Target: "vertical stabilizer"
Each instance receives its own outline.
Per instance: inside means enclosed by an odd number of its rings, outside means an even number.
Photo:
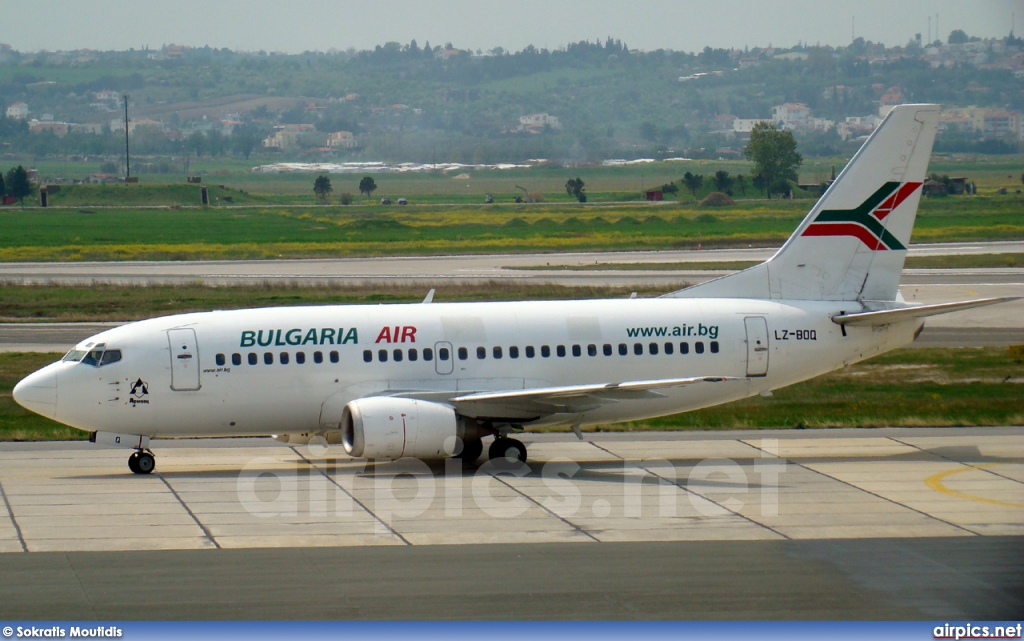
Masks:
[[[673,297],[758,298],[807,300],[895,300],[936,132],[939,112],[939,105],[902,105],[894,108],[858,152],[778,252],[766,262],[741,272],[667,295]]]

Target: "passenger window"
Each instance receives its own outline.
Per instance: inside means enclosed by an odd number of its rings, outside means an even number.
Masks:
[[[463,360],[464,361],[468,359],[468,350],[464,347],[460,347],[458,350],[458,356],[459,360]]]
[[[290,353],[285,352],[281,352],[280,355],[280,364],[284,365],[288,364],[290,359],[289,354]]]
[[[117,362],[121,360],[121,350],[106,350],[103,354],[100,362],[100,366],[105,366]]]
[[[249,353],[248,356],[248,361],[249,365],[257,365],[258,361],[258,356],[254,353]]]
[[[621,342],[618,346],[618,351],[619,355],[624,356],[628,355],[628,348],[626,344],[622,343]]]
[[[652,355],[657,355],[659,352],[659,347],[657,343],[650,343],[649,346],[649,354]]]
[[[413,362],[418,360],[418,354],[417,349],[413,348],[410,348],[408,354],[408,360]]]
[[[268,352],[264,354],[264,363],[267,365],[272,365],[274,362],[274,358],[272,353]]]
[[[388,361],[388,353],[386,349],[379,349],[378,352],[378,360],[383,363]]]
[[[634,343],[634,354],[640,356],[638,355],[643,355],[643,348],[642,344],[638,343]]]
[[[368,349],[363,351],[363,358],[364,362],[368,363],[372,362],[373,358],[371,350]]]
[[[571,349],[574,357],[578,357],[581,356],[582,352],[581,347],[580,345],[572,345]]]
[[[448,348],[441,348],[438,352],[438,356],[439,360],[444,361],[449,361],[450,355]]]
[[[612,356],[613,354],[613,348],[611,344],[604,344],[603,347],[603,352],[604,356]]]
[[[535,356],[535,350],[533,346],[526,346],[525,349],[525,354],[527,358],[534,358]]]
[[[395,348],[393,351],[393,358],[395,362],[401,362],[403,359],[403,353],[401,349]]]
[[[515,359],[519,358],[519,348],[516,346],[510,346],[509,351],[509,356],[510,358]]]
[[[664,345],[664,353],[667,355],[672,355],[674,352],[674,344],[670,342],[666,342]]]
[[[423,360],[428,362],[433,360],[433,350],[430,348],[423,348]],[[446,354],[444,360],[447,360],[447,350],[445,350]]]
[[[219,353],[215,357],[215,361],[217,366],[225,366],[226,362],[225,354]]]
[[[696,341],[698,342],[695,342],[694,349],[696,354],[703,354],[704,352],[704,343],[700,341]]]
[[[588,351],[588,355],[592,357],[597,356],[597,346],[593,344],[589,344],[587,349]]]
[[[235,353],[233,354],[232,355],[232,364],[235,366],[240,366],[242,363],[242,359],[240,354],[236,353]]]
[[[503,352],[501,347],[499,346],[495,346],[492,351],[493,351],[493,357],[496,359],[501,359],[503,355]]]
[[[544,346],[541,346],[541,357],[546,358],[550,357],[551,353],[550,347],[546,345],[542,345]]]
[[[689,353],[689,346],[687,342],[681,342],[679,346],[680,354],[685,355]]]
[[[323,361],[323,353],[319,351],[315,351],[313,354],[313,359],[315,364],[321,364]]]
[[[477,359],[481,359],[481,360],[486,358],[486,348],[481,346],[476,348],[476,355]]]
[[[295,358],[297,364],[304,364],[306,359],[305,358],[305,353],[301,351],[296,353]]]
[[[556,348],[556,353],[558,357],[565,357],[566,355],[566,350],[564,345],[557,345]]]
[[[331,363],[339,363],[340,359],[338,351],[331,351],[329,354],[329,359]]]
[[[719,343],[716,341],[711,341],[710,344],[710,349],[711,353],[715,353],[715,354],[719,353]]]

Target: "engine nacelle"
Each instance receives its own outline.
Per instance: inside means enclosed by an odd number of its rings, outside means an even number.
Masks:
[[[343,445],[346,452],[353,457],[363,457],[373,459],[396,459],[404,457],[429,458],[443,458],[451,456],[459,433],[459,419],[452,407],[432,402],[410,399],[387,397],[371,397],[351,401],[344,407],[341,424]]]

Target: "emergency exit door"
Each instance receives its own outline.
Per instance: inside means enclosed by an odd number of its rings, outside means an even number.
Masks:
[[[175,391],[194,391],[200,389],[200,362],[196,334],[192,328],[168,330],[171,364],[171,389]]]
[[[747,377],[761,377],[767,374],[769,361],[768,330],[765,317],[746,317],[745,322],[747,341]]]

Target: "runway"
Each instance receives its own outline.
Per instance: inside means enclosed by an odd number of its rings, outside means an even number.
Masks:
[[[1019,428],[893,429],[873,430],[590,434],[584,443],[564,434],[530,434],[530,466],[504,470],[404,461],[374,464],[303,446],[291,448],[265,438],[154,442],[158,471],[148,478],[127,471],[125,451],[78,443],[0,444],[0,550],[0,618],[794,618],[1013,618],[1021,611],[1024,582],[1024,436]]]

